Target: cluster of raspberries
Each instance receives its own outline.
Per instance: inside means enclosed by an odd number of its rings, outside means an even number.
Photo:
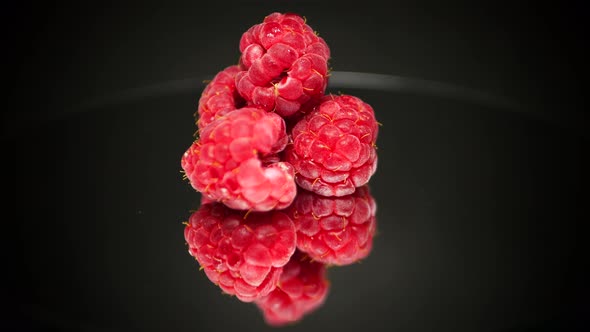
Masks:
[[[240,56],[238,64],[227,67],[214,76],[201,93],[196,114],[197,138],[181,157],[181,166],[192,187],[202,194],[201,207],[191,215],[184,232],[190,253],[198,262],[210,280],[228,294],[234,295],[241,301],[255,303],[261,310],[267,323],[277,325],[295,322],[324,303],[329,286],[326,276],[326,266],[351,264],[366,257],[370,252],[375,231],[376,205],[367,185],[377,166],[376,145],[378,126],[372,107],[356,96],[325,94],[329,78],[328,65],[330,50],[325,41],[296,13],[272,13],[243,33],[239,44]]]

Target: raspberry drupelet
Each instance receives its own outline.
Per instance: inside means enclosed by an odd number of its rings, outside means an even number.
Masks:
[[[215,120],[200,131],[200,137],[188,149],[181,158],[181,165],[192,187],[204,195],[207,199],[221,202],[231,208],[241,210],[266,211],[285,208],[292,202],[296,194],[296,187],[293,168],[290,164],[277,160],[276,154],[284,149],[288,141],[283,118],[273,113],[269,113],[257,108],[246,107],[231,112]]]
[[[335,96],[331,95],[325,95],[317,106],[302,118],[293,128],[291,134],[292,142],[285,152],[285,160],[294,166],[296,173],[296,183],[303,188],[324,196],[342,196],[352,194],[356,188],[367,184],[377,168],[376,142],[378,134],[378,125],[372,107],[357,97],[346,95]]]
[[[324,95],[328,81],[328,61],[330,57],[330,50],[323,38],[319,37],[300,15],[289,13],[284,14],[275,12],[265,17],[262,23],[254,25],[243,34],[240,41],[240,65],[244,70],[236,74],[236,87],[241,96],[246,100],[249,105],[256,105],[268,111],[273,111],[284,117],[290,116],[296,113],[303,105]]]
[[[297,232],[297,245],[298,249],[308,254],[313,260],[331,265],[349,265],[367,257],[372,249],[373,240],[376,230],[376,204],[367,185],[357,189],[353,194],[342,197],[325,197],[314,193],[301,190],[288,210],[289,216],[293,219]]]
[[[294,224],[286,214],[280,211],[263,212],[248,212],[232,210],[220,203],[208,203],[200,206],[198,210],[191,215],[184,230],[184,236],[189,248],[189,252],[198,262],[210,280],[221,288],[226,294],[234,295],[243,302],[251,302],[268,294],[275,289],[282,271],[283,266],[288,263],[296,248],[296,237]]]
[[[296,251],[288,263],[284,267],[278,283],[277,288],[265,296],[255,301],[255,303],[263,313],[264,320],[271,326],[281,326],[294,323],[300,320],[306,315],[319,308],[324,303],[329,291],[329,283],[326,276],[326,268],[325,264],[313,261],[304,253]]]

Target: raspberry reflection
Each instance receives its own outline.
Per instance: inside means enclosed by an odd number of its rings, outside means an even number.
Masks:
[[[367,185],[356,189],[355,193],[341,197],[326,197],[300,189],[292,205],[286,209],[261,212],[234,210],[219,202],[211,202],[206,198],[202,200],[200,208],[192,213],[184,229],[184,236],[189,248],[189,254],[195,258],[209,280],[227,294],[233,295],[242,302],[254,303],[259,309],[265,322],[270,326],[283,326],[298,322],[324,304],[330,288],[327,275],[330,268],[351,264],[367,257],[371,251],[376,228],[376,205]]]
[[[239,211],[230,209],[221,203],[203,204],[197,211],[192,214],[186,225],[184,232],[185,239],[189,247],[189,252],[198,262],[209,279],[226,293],[232,295],[245,302],[251,302],[268,294],[275,289],[284,265],[288,263],[295,250],[296,236],[293,222],[286,214],[279,211],[263,213]]]
[[[369,187],[365,185],[356,189],[353,194],[341,197],[325,197],[311,192],[300,190],[293,203],[286,211],[294,221],[297,232],[297,248],[306,253],[315,261],[333,265],[346,265],[354,263],[368,256],[372,248],[373,239],[376,229],[376,203],[370,192]]]
[[[262,312],[265,320],[269,325],[276,326],[280,326],[296,322],[323,305],[327,296],[329,287],[329,283],[326,277],[326,265],[318,262],[312,261],[308,255],[297,250],[291,258],[288,264],[283,267],[283,271],[280,278],[276,289],[266,296],[256,301],[255,302]]]

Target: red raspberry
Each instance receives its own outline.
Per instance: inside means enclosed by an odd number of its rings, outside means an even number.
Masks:
[[[324,94],[328,80],[328,61],[330,57],[330,50],[324,39],[316,35],[310,26],[306,24],[304,19],[298,15],[290,13],[272,13],[265,18],[262,23],[254,25],[242,35],[240,42],[240,49],[241,53],[240,62],[245,71],[238,73],[236,77],[236,84],[238,92],[251,105],[256,105],[268,111],[274,110],[281,116],[289,116],[297,112],[302,105],[314,98],[319,98]]]
[[[198,262],[210,280],[221,288],[226,293],[232,295],[245,302],[250,302],[268,294],[275,289],[284,265],[288,263],[295,250],[296,240],[295,228],[291,219],[284,213],[277,211],[262,213],[253,212],[246,215],[247,212],[232,210],[220,203],[203,204],[198,210],[191,215],[184,230],[184,236],[189,248],[189,252]]]
[[[277,288],[266,296],[255,301],[255,303],[261,310],[265,320],[269,325],[276,326],[280,326],[296,322],[300,320],[307,314],[319,308],[324,303],[328,293],[329,283],[326,278],[326,266],[318,262],[314,262],[305,254],[297,250],[290,260],[288,264],[284,266]]]
[[[209,124],[201,130],[199,139],[186,151],[181,159],[181,165],[193,188],[200,192],[209,199],[222,202],[231,208],[243,210],[268,211],[272,209],[283,209],[291,203],[296,194],[296,187],[293,168],[289,163],[281,162],[273,155],[283,150],[287,143],[287,138],[284,121],[280,116],[255,108],[246,107],[231,112]]]
[[[301,190],[288,210],[289,215],[293,218],[297,231],[297,248],[306,253],[316,261],[333,265],[347,265],[358,261],[368,256],[372,248],[373,239],[376,229],[376,204],[370,193],[368,186],[358,187],[354,194],[342,197],[325,197],[314,193]]]
[[[375,145],[378,133],[378,125],[372,107],[357,97],[346,95],[336,96],[328,95],[323,97],[321,103],[298,122],[292,129],[292,143],[285,152],[285,159],[293,165],[297,173],[296,178],[296,183],[304,189],[326,196],[341,196],[348,195],[354,192],[355,188],[367,184],[377,167],[377,156]]]
[[[200,130],[217,118],[226,114],[245,105],[245,102],[236,90],[235,81],[235,76],[241,70],[237,64],[226,68],[217,74],[207,85],[200,96],[197,113],[198,114],[197,125]]]

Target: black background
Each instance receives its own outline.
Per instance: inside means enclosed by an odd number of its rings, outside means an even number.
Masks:
[[[462,87],[512,102],[510,107],[421,88],[419,84],[397,90],[330,87],[335,92],[355,94],[373,106],[380,122],[378,171],[369,183],[378,207],[378,234],[372,254],[360,264],[330,269],[331,290],[325,305],[288,330],[478,331],[577,331],[588,325],[587,250],[587,136],[584,110],[587,105],[587,55],[583,50],[589,16],[581,1],[556,4],[480,2],[396,3],[385,5],[370,2],[276,1],[156,3],[111,3],[103,1],[78,4],[11,3],[2,10],[6,104],[2,113],[2,143],[6,204],[3,230],[4,302],[9,308],[1,325],[9,330],[71,331],[155,331],[263,330],[267,328],[255,307],[219,293],[186,252],[182,223],[198,205],[198,196],[181,177],[179,161],[195,130],[192,115],[205,79],[238,60],[240,35],[273,11],[292,11],[304,16],[330,46],[332,70],[386,74]]]

